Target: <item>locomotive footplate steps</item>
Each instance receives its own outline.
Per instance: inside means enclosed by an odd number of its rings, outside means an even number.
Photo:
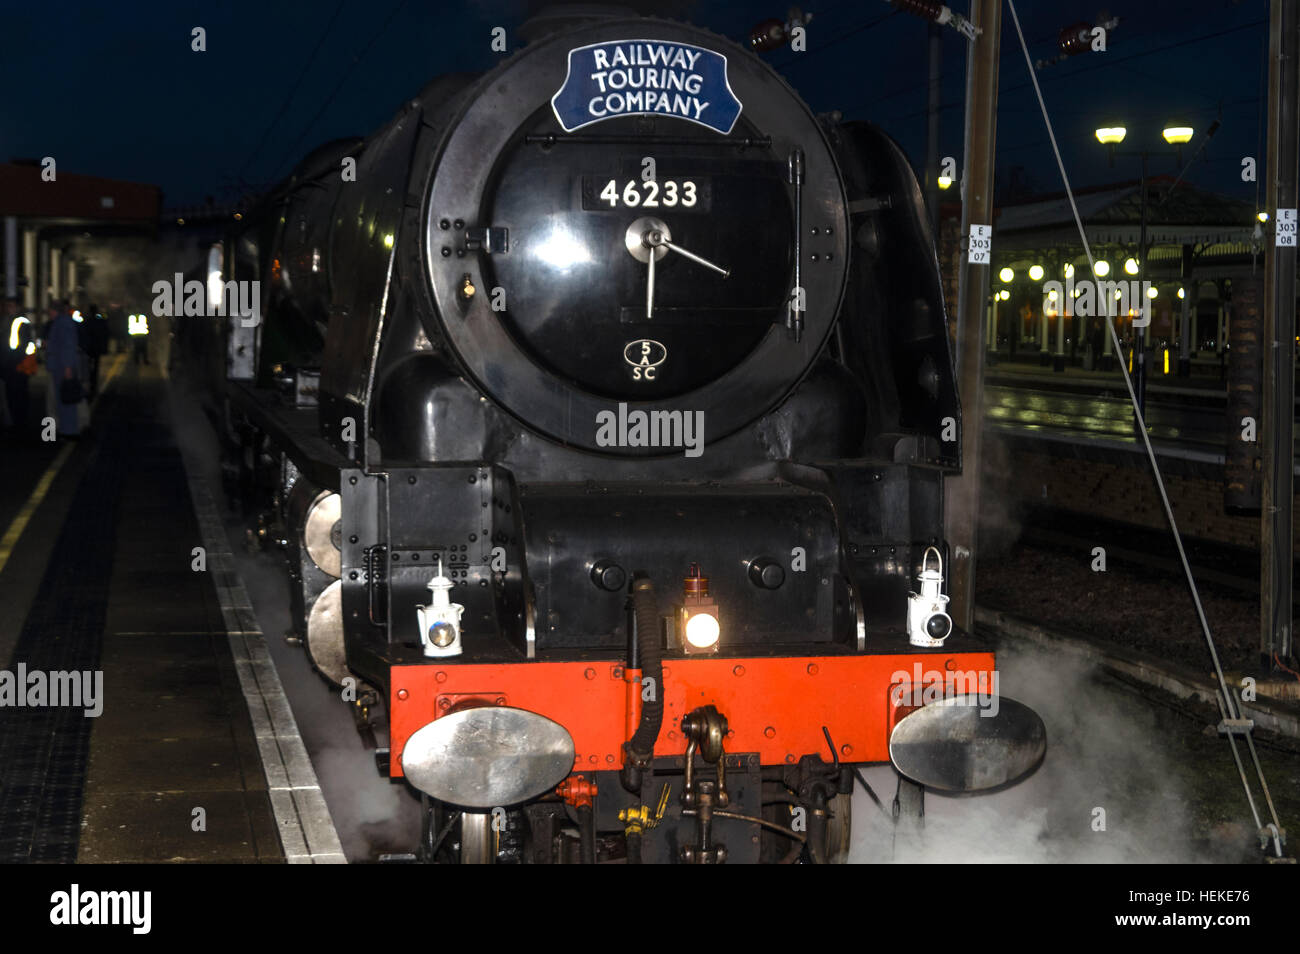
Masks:
[[[0,857],[9,862],[281,862],[286,856],[253,731],[232,654],[210,551],[206,570],[195,570],[195,547],[205,545],[186,490],[185,470],[166,424],[165,384],[152,368],[128,368],[107,388],[93,421],[62,473],[80,482],[67,494],[57,482],[31,524],[56,536],[3,679],[13,679],[22,706],[0,689]],[[7,569],[38,559],[48,544],[31,532],[18,541]]]

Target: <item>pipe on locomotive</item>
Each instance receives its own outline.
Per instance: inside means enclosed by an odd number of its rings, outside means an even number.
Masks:
[[[643,701],[640,722],[635,732],[624,746],[624,762],[620,775],[621,784],[628,792],[639,796],[642,787],[643,771],[651,765],[655,746],[663,722],[662,671],[662,642],[659,637],[660,620],[653,580],[639,574],[632,583],[632,624],[629,628],[629,648],[627,666],[630,670],[640,670],[642,683],[647,678],[653,679],[650,701]]]

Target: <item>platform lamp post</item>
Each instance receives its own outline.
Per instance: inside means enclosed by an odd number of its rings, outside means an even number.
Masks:
[[[1147,190],[1148,164],[1153,154],[1150,150],[1120,151],[1115,147],[1125,140],[1127,132],[1126,126],[1116,126],[1096,128],[1095,135],[1099,142],[1107,147],[1109,164],[1113,168],[1116,155],[1141,158],[1140,199],[1140,225],[1137,261],[1139,283],[1144,278],[1147,261],[1147,220],[1148,198]],[[1147,325],[1137,329],[1134,369],[1134,387],[1140,412],[1145,416]],[[1181,146],[1191,139],[1194,131],[1191,127],[1170,125],[1164,128],[1162,134],[1167,143],[1176,147],[1177,151],[1173,157],[1181,168]]]

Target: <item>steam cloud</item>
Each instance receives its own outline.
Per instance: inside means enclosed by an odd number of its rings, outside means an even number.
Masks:
[[[924,832],[917,838],[898,833],[860,789],[854,794],[852,862],[958,863],[969,862],[1030,863],[1172,863],[1241,861],[1247,832],[1233,825],[1208,833],[1196,826],[1185,780],[1190,769],[1178,765],[1167,750],[1168,727],[1160,725],[1156,712],[1146,701],[1106,683],[1092,666],[1015,646],[998,650],[1003,692],[1035,709],[1046,724],[1048,743],[1045,761],[1033,775],[1013,787],[985,794],[946,796],[926,791]],[[896,777],[891,767],[882,766],[864,773],[887,809],[893,799]],[[1093,831],[1095,810],[1105,810],[1105,831]]]

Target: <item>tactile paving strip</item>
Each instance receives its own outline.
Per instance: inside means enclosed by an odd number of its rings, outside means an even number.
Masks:
[[[113,557],[120,488],[124,467],[124,424],[115,400],[106,394],[99,419],[111,422],[75,494],[8,667],[11,673],[24,663],[28,672],[95,671],[99,666]],[[0,863],[44,862],[69,863],[76,861],[87,756],[93,722],[80,707],[30,707],[0,706]]]

